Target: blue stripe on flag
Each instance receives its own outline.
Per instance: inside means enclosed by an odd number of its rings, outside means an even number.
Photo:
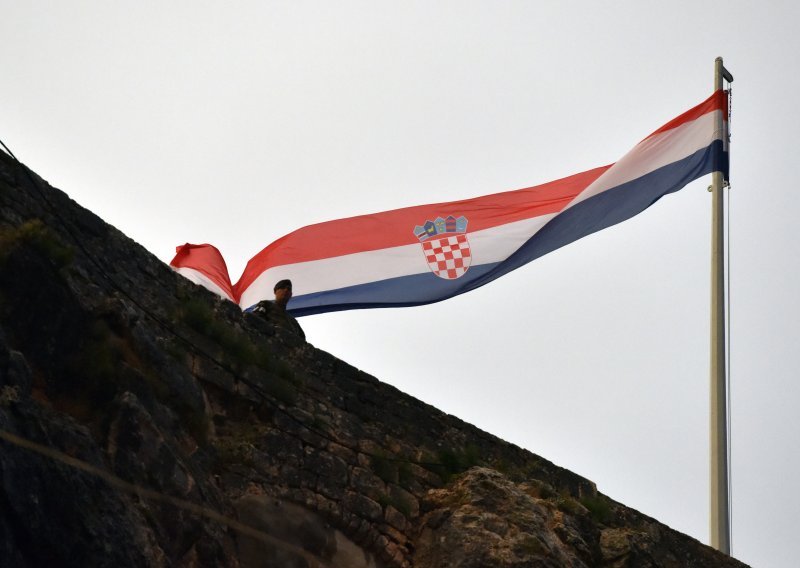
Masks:
[[[472,265],[462,278],[449,280],[441,278],[430,272],[394,278],[332,290],[295,296],[290,301],[288,309],[295,316],[300,316],[351,309],[417,306],[432,303],[461,294],[474,288],[471,283],[495,267],[496,263],[481,265]]]
[[[667,165],[641,177],[606,191],[583,201],[557,215],[508,258],[497,265],[494,270],[487,272],[474,287],[481,286],[546,254],[600,230],[613,226],[642,212],[665,195],[678,191],[689,183],[713,171],[713,157],[722,153],[722,141],[715,141],[710,145],[679,161]]]

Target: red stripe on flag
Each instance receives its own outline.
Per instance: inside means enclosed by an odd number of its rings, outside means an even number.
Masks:
[[[667,131],[697,119],[706,114],[718,110],[723,110],[723,119],[727,121],[727,99],[725,90],[718,90],[703,102],[670,121],[657,130],[650,134],[645,140],[653,136]]]
[[[473,232],[513,222],[561,211],[578,194],[608,169],[610,165],[597,168],[537,186],[459,201],[418,206],[330,221],[301,228],[272,243],[249,261],[241,278],[233,287],[238,296],[265,270],[272,267],[412,244],[419,242],[413,233],[415,225],[424,225],[427,220],[433,221],[436,217],[465,216],[468,221],[468,232]]]
[[[233,289],[226,264],[221,254],[217,248],[209,244],[196,245],[187,243],[176,248],[176,255],[170,263],[171,266],[178,268],[188,268],[196,270],[206,276],[220,288],[234,298]]]

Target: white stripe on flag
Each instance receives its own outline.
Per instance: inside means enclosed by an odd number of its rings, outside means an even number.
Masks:
[[[203,286],[209,290],[225,299],[235,301],[231,297],[216,284],[206,276],[200,272],[194,269],[186,267],[172,267],[175,271],[196,284]]]
[[[240,307],[248,308],[264,297],[268,297],[277,281],[287,278],[292,280],[294,295],[298,296],[327,290],[331,290],[398,277],[429,273],[429,269],[420,243],[413,244],[273,267],[260,274],[241,296]],[[472,256],[471,266],[500,262],[514,252],[556,214],[548,214],[532,218],[505,224],[467,234]]]
[[[721,132],[714,132],[716,118],[721,111],[713,111],[668,131],[651,136],[639,143],[630,151],[584,190],[564,209],[566,209],[607,190],[639,178],[660,168],[679,161],[708,146],[715,140],[722,138]]]

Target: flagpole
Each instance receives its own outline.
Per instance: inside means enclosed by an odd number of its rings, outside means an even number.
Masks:
[[[725,309],[724,226],[723,193],[724,180],[722,171],[714,171],[712,175],[712,253],[711,318],[710,407],[710,519],[711,547],[730,555],[729,478],[728,465],[728,430],[726,380]],[[722,57],[717,57],[715,63],[714,91],[722,89],[724,78],[732,83],[733,77],[724,67]],[[724,118],[720,112],[714,128],[723,134],[723,144],[727,144],[723,122]]]

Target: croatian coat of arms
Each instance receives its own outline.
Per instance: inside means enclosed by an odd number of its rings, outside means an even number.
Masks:
[[[449,280],[459,278],[467,272],[471,262],[470,246],[466,236],[467,219],[463,216],[456,218],[451,215],[446,218],[438,217],[434,221],[427,220],[424,225],[416,225],[414,233],[420,241],[427,264],[433,273],[438,277]]]

